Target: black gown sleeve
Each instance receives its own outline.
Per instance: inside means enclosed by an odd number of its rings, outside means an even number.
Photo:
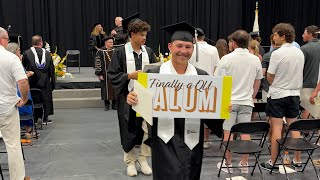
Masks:
[[[95,46],[97,46],[96,37],[97,36],[91,35],[90,34],[89,45],[89,51],[94,51],[95,50]]]
[[[103,53],[102,51],[98,51],[95,58],[95,75],[100,76],[98,75],[103,75]]]
[[[116,49],[113,55],[108,69],[108,73],[107,74],[111,82],[113,88],[116,94],[116,96],[125,92],[125,88],[126,88],[129,82],[125,63],[126,63],[126,59],[125,54],[124,47],[122,47],[117,49]]]
[[[146,48],[146,49],[148,53],[149,59],[149,63],[151,64],[152,63],[156,63],[156,58],[155,54],[151,48],[147,47]]]
[[[55,70],[52,58],[50,55],[47,57],[50,57],[49,62],[50,60],[49,75],[51,79],[51,86],[52,92],[55,88],[56,82]]]

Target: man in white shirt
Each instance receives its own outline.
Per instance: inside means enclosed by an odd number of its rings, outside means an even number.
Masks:
[[[197,28],[198,36],[197,41],[198,39],[198,62],[196,62],[196,46],[194,46],[194,50],[192,55],[189,61],[191,64],[198,68],[206,71],[209,75],[213,76],[214,72],[214,70],[216,67],[220,59],[219,56],[217,49],[217,48],[209,44],[205,41],[205,35],[202,29],[201,28]]]
[[[285,117],[287,122],[289,125],[296,120],[299,113],[300,93],[301,87],[302,89],[303,78],[304,56],[301,50],[293,45],[292,43],[295,37],[295,31],[292,25],[284,23],[278,23],[273,29],[273,38],[276,44],[281,45],[281,47],[271,55],[269,67],[267,73],[267,79],[270,85],[268,95],[266,114],[270,117],[271,127],[271,158],[268,162],[261,163],[261,167],[267,170],[271,170],[276,161],[278,152],[278,144],[276,140],[281,138],[281,134],[283,125],[283,117]],[[295,157],[291,163],[296,167],[301,167],[301,152],[295,152]],[[292,132],[292,138],[300,138],[300,132]],[[280,167],[276,166],[273,169],[277,171]]]
[[[250,37],[248,33],[242,30],[239,30],[230,35],[231,42],[229,43],[232,48],[233,52],[224,56],[218,64],[215,74],[216,76],[220,76],[227,75],[232,76],[232,93],[231,97],[232,111],[230,115],[230,119],[226,120],[223,125],[224,133],[224,141],[228,141],[228,136],[229,138],[231,128],[235,123],[240,122],[250,122],[251,120],[252,110],[254,106],[253,99],[256,95],[260,85],[260,81],[262,78],[262,70],[261,63],[258,57],[249,53],[248,48],[249,41]],[[238,165],[242,173],[248,173],[248,155],[242,155],[242,158]],[[224,167],[232,167],[231,161],[231,153],[227,150],[226,157],[226,161],[220,162],[217,164],[218,170],[221,166]],[[244,134],[240,136],[242,140],[250,140],[250,135],[244,135]],[[228,172],[226,168],[220,169],[225,172]],[[232,168],[231,168],[229,173],[232,173]],[[233,137],[230,138],[232,141]]]
[[[192,55],[189,61],[190,63],[191,64],[198,68],[206,71],[209,75],[213,76],[214,72],[215,69],[220,59],[218,53],[217,48],[213,46],[208,44],[205,40],[205,35],[202,29],[201,28],[197,28],[198,36],[197,38],[198,42],[198,62],[196,62],[196,45],[194,46],[194,50]],[[206,127],[204,131],[204,148],[208,148],[212,145],[211,144],[208,140],[210,134],[210,130]]]
[[[5,143],[8,156],[8,160],[10,179],[13,180],[30,180],[30,177],[25,177],[25,170],[23,158],[21,149],[20,130],[20,124],[19,113],[16,107],[22,107],[28,100],[28,96],[29,86],[27,77],[22,65],[18,57],[14,54],[6,50],[8,43],[9,39],[8,34],[4,28],[0,27],[0,94],[0,130],[2,134],[2,137]],[[17,95],[17,84],[22,97],[20,99]]]

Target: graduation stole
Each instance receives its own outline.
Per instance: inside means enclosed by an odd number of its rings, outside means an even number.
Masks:
[[[125,44],[126,62],[127,68],[127,72],[128,74],[133,72],[136,71],[135,58],[134,59],[133,49],[131,43],[132,42],[129,42]],[[149,57],[145,47],[143,46],[141,46],[142,56],[142,70],[146,64],[149,64]],[[128,90],[129,92],[133,90],[134,85],[134,81],[132,80],[131,79],[128,85]]]
[[[199,143],[200,132],[201,120],[199,119],[189,118],[185,118],[184,143],[189,147],[190,151],[191,150]],[[158,137],[160,137],[166,144],[174,135],[174,117],[171,117],[167,116],[169,117],[164,117],[158,118]],[[161,65],[159,73],[162,74],[178,74],[175,70],[171,62],[171,60],[169,60],[169,61]],[[185,73],[184,75],[198,75],[198,74],[195,67],[189,63]]]
[[[32,47],[30,48],[33,54],[34,54],[36,67],[39,69],[44,69],[44,68],[46,64],[45,57],[46,53],[45,55],[45,50],[43,47],[42,50],[43,51],[41,63],[39,62],[39,58],[34,47]]]

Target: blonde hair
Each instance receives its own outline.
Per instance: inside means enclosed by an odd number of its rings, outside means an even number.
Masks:
[[[249,43],[249,48],[253,50],[254,51],[254,55],[258,57],[259,57],[259,47],[260,43],[256,40],[250,40]]]
[[[100,32],[99,33],[98,29],[96,25],[91,33],[91,35],[98,36],[100,34],[106,34],[103,30]]]

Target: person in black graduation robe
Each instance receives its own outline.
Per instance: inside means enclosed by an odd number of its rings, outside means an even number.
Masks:
[[[110,104],[109,100],[113,101],[112,102],[112,109],[116,109],[116,98],[110,80],[107,76],[107,71],[109,67],[114,50],[113,48],[113,44],[114,38],[112,37],[107,37],[103,39],[105,46],[103,47],[97,52],[95,60],[95,75],[97,75],[101,83],[101,99],[104,100],[105,110],[106,111],[108,111],[110,107],[109,108]]]
[[[22,63],[26,70],[27,71],[33,71],[34,75],[29,78],[30,88],[37,88],[41,90],[43,98],[43,104],[44,110],[43,121],[48,123],[48,116],[54,114],[52,92],[55,88],[56,79],[55,74],[53,62],[50,53],[42,48],[43,44],[41,36],[36,35],[32,37],[32,45],[35,50],[39,60],[42,64],[42,57],[45,56],[45,64],[43,68],[39,68],[36,64],[35,56],[31,49],[31,48],[23,53]],[[41,117],[42,112],[36,112],[35,114],[37,118]],[[45,52],[45,54],[42,53]]]
[[[122,147],[124,151],[124,158],[125,162],[128,166],[127,171],[128,176],[136,176],[137,174],[135,167],[135,157],[128,158],[128,154],[131,154],[130,156],[134,156],[134,152],[132,155],[132,151],[136,145],[140,145],[142,150],[142,144],[143,139],[146,130],[144,130],[142,126],[143,122],[143,118],[139,117],[136,117],[136,112],[127,104],[126,99],[129,92],[128,87],[132,73],[133,74],[137,75],[137,70],[143,70],[144,54],[147,54],[149,62],[147,63],[155,63],[156,59],[155,55],[151,48],[144,46],[146,35],[150,28],[150,27],[147,23],[140,20],[137,26],[128,29],[130,29],[137,32],[133,33],[134,32],[128,32],[131,36],[131,41],[124,46],[115,49],[108,71],[107,75],[111,81],[115,93],[117,98],[117,110],[120,130],[120,134]],[[134,60],[135,64],[135,72],[127,72],[128,61],[126,53],[133,53]],[[141,165],[143,174],[151,175],[151,170],[149,166],[147,171],[144,171],[143,164],[139,162]],[[134,49],[133,45],[138,45],[140,48],[140,54],[138,55]],[[138,33],[146,34],[144,36],[140,36]],[[145,158],[144,160],[145,164],[146,162]],[[131,23],[132,25],[136,23]],[[143,30],[141,33],[141,29]]]
[[[101,23],[95,23],[94,26],[94,28],[90,35],[89,44],[89,48],[88,48],[91,53],[91,55],[93,66],[94,68],[94,62],[97,51],[104,46],[104,42],[103,39],[108,36],[107,35],[103,30]]]
[[[116,27],[111,31],[110,35],[114,37],[115,39],[114,46],[115,44],[118,48],[119,45],[122,45],[126,43],[128,39],[128,35],[127,34],[123,32],[122,22],[122,18],[120,17],[116,17],[115,19],[115,23]]]
[[[175,118],[174,131],[175,132],[173,137],[167,144],[163,142],[163,140],[159,138],[157,134],[158,124],[158,118],[153,118],[153,122],[151,139],[152,149],[152,154],[157,154],[157,156],[152,156],[152,160],[153,174],[154,180],[159,179],[167,179],[184,180],[191,179],[193,180],[200,179],[201,168],[203,155],[203,134],[204,136],[203,128],[204,130],[203,123],[205,123],[218,137],[222,137],[222,128],[223,120],[217,119],[202,119],[201,123],[199,140],[199,144],[191,150],[187,146],[184,142],[184,132],[185,124],[183,118]],[[196,68],[198,75],[208,75],[208,73],[203,70]],[[148,70],[147,73],[159,73],[160,67],[154,69]]]
[[[171,180],[199,180],[200,178],[203,154],[204,123],[206,122],[208,127],[218,127],[218,129],[214,129],[213,132],[221,132],[222,128],[222,124],[220,120],[207,120],[201,119],[199,125],[199,131],[197,135],[199,135],[198,144],[191,149],[187,145],[185,141],[185,130],[186,124],[184,118],[174,118],[174,135],[167,143],[159,137],[158,128],[158,118],[153,118],[151,141],[153,176],[153,180],[162,180],[166,179]],[[165,71],[172,73],[164,73],[166,74],[182,74],[180,75],[190,74],[190,69],[194,68],[196,72],[192,74],[205,75],[209,74],[203,70],[194,67],[188,63],[193,51],[193,39],[192,32],[194,32],[194,28],[186,22],[176,24],[165,27],[168,32],[172,33],[171,41],[168,45],[169,50],[172,52],[172,58],[170,61],[163,64],[159,67],[154,69],[148,70],[147,73],[159,73],[161,68]],[[131,92],[127,97],[127,103],[132,105],[138,103],[138,96],[133,92]]]

